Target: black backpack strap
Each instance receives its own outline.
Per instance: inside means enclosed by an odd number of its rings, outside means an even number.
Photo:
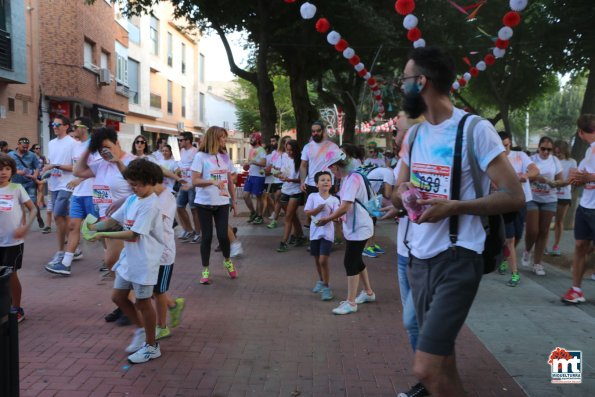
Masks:
[[[461,175],[462,171],[462,142],[465,123],[470,114],[468,113],[463,116],[458,125],[454,151],[453,166],[451,182],[451,200],[459,200],[460,198]],[[452,247],[454,247],[458,238],[458,222],[459,218],[455,215],[450,217],[449,222],[449,235]]]
[[[474,140],[474,136],[473,131],[475,127],[480,121],[485,119],[478,117],[474,117],[471,121],[469,126],[467,136],[467,151],[469,158],[470,168],[476,195],[476,198],[480,198],[484,196],[481,180],[479,165],[478,165],[475,153]],[[487,216],[481,216],[482,225],[485,229],[489,227],[489,222]]]

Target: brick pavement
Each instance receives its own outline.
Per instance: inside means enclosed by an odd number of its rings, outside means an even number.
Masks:
[[[400,319],[401,307],[396,279],[396,262],[390,253],[377,259],[366,259],[378,302],[360,306],[356,315],[334,316],[329,312],[346,295],[346,281],[342,265],[343,249],[336,250],[331,257],[331,284],[337,298],[331,302],[322,302],[310,290],[315,280],[314,263],[303,248],[295,248],[285,254],[274,252],[279,239],[261,226],[240,227],[245,254],[235,262],[240,276],[232,281],[225,274],[220,255],[214,252],[212,259],[212,285],[204,286],[198,283],[200,266],[197,245],[180,244],[171,287],[174,296],[186,297],[187,306],[181,326],[173,330],[172,337],[161,342],[163,357],[146,364],[131,366],[127,363],[125,349],[133,328],[104,323],[103,316],[114,308],[109,298],[111,283],[102,281],[97,270],[102,252],[98,244],[84,244],[85,259],[74,264],[72,277],[64,278],[47,273],[42,266],[50,258],[55,236],[31,232],[25,245],[25,263],[20,275],[24,287],[23,304],[28,318],[20,325],[21,377],[21,396],[322,396],[393,396],[416,382],[411,373],[412,354]],[[469,329],[465,328],[459,338],[457,353],[464,384],[470,396],[525,396],[520,388]],[[379,241],[394,253],[394,245],[384,236]],[[243,224],[246,218],[236,218],[234,222]]]

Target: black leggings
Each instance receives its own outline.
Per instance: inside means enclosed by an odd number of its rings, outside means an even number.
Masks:
[[[363,261],[362,256],[362,252],[365,247],[367,240],[358,241],[354,241],[346,240],[346,243],[344,259],[344,265],[346,272],[347,276],[353,276],[357,275],[363,271],[366,267]]]
[[[202,237],[200,249],[201,253],[201,258],[203,267],[208,267],[210,258],[211,246],[213,234],[213,218],[215,221],[216,232],[220,247],[224,258],[230,258],[230,243],[227,232],[228,228],[229,209],[229,205],[214,206],[198,205],[197,207],[198,215],[201,227]]]

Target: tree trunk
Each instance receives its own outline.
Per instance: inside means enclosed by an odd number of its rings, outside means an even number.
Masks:
[[[270,4],[263,0],[258,0],[258,11],[261,22],[258,37],[258,48],[256,60],[257,78],[257,94],[259,102],[259,110],[261,121],[261,132],[265,141],[275,134],[275,130],[277,119],[277,111],[273,94],[274,90],[274,86],[268,74],[268,59],[271,34],[269,30],[267,22],[271,16],[270,13]]]
[[[300,62],[292,62],[288,69],[290,81],[290,87],[292,103],[296,120],[297,139],[301,146],[305,145],[308,141],[310,134],[311,123],[316,120],[317,116],[316,110],[311,103],[309,97],[307,81],[304,71]]]
[[[343,109],[344,113],[343,118],[343,136],[342,141],[345,143],[354,143],[355,135],[355,130],[357,119],[357,109],[354,102],[352,102],[352,98],[345,91],[342,96],[343,104]]]

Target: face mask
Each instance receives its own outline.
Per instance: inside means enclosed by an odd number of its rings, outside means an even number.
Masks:
[[[412,83],[404,85],[402,103],[402,109],[406,112],[409,117],[414,119],[420,116],[427,110],[427,106],[425,102],[420,93],[421,89],[418,84]]]

